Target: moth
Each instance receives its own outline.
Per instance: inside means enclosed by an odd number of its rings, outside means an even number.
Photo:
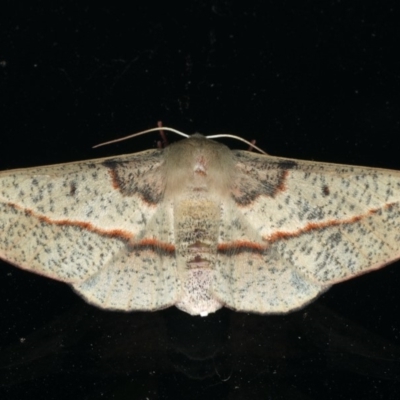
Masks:
[[[205,316],[225,306],[234,310],[261,313],[285,313],[303,307],[334,284],[384,266],[400,257],[400,171],[286,159],[229,148],[198,133],[162,149],[153,149],[133,154],[57,165],[0,172],[0,257],[10,263],[30,271],[68,283],[88,302],[101,308],[115,310],[159,310],[173,305],[190,314]]]

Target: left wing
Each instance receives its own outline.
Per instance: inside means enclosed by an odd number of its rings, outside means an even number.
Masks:
[[[176,302],[179,285],[174,267],[173,224],[171,207],[163,202],[165,179],[164,155],[162,150],[150,150],[139,153],[116,157],[42,167],[0,172],[0,258],[27,270],[69,283],[87,300],[101,307],[127,310],[134,309],[156,309],[170,306]]]

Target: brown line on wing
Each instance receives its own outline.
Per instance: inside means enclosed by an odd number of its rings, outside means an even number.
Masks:
[[[7,205],[15,209],[23,211],[25,214],[33,217],[44,223],[51,225],[76,227],[85,230],[99,234],[99,235],[109,237],[126,241],[133,240],[134,234],[128,231],[121,229],[102,229],[93,225],[93,224],[89,222],[75,221],[67,219],[56,220],[52,220],[51,218],[36,213],[32,210],[25,208],[23,208],[13,203],[7,203]]]
[[[308,223],[305,227],[299,229],[292,232],[286,231],[278,231],[272,234],[264,239],[270,243],[283,239],[286,239],[299,236],[305,233],[308,233],[315,230],[319,230],[342,225],[348,225],[356,223],[363,219],[375,214],[384,209],[389,209],[396,203],[387,203],[382,207],[370,209],[366,213],[359,215],[354,216],[347,219],[332,219],[327,221],[319,222],[312,222]]]
[[[257,253],[262,254],[268,246],[264,245],[253,242],[241,240],[232,242],[218,244],[217,252],[226,255],[234,255],[239,253],[248,252]]]
[[[144,238],[137,242],[130,242],[128,247],[130,251],[141,250],[149,250],[154,252],[160,255],[166,255],[175,256],[175,247],[173,244],[162,242],[152,238]]]
[[[271,244],[280,240],[283,240],[301,236],[302,234],[306,234],[316,230],[326,229],[331,227],[343,225],[348,225],[356,223],[363,219],[375,214],[383,209],[389,209],[396,203],[389,203],[381,207],[368,210],[365,214],[354,216],[348,219],[336,220],[332,220],[316,223],[308,223],[305,227],[292,231],[278,231],[264,238],[265,244],[242,240],[218,244],[217,251],[225,255],[231,255],[233,256],[244,252],[262,254],[269,246]]]

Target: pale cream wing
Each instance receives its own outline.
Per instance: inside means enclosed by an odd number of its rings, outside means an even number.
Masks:
[[[165,162],[162,150],[149,150],[142,153],[80,162],[0,172],[0,257],[24,269],[72,284],[85,298],[101,307],[123,309],[154,309],[168,306],[176,302],[178,286],[176,272],[174,267],[173,226],[171,207],[163,202],[165,175]],[[120,278],[127,272],[126,283]],[[164,225],[160,226],[157,220],[162,219]],[[171,268],[166,268],[167,259]]]
[[[131,240],[121,249],[117,253],[110,255],[110,259],[94,274],[82,282],[73,283],[73,288],[90,303],[103,308],[123,310],[153,310],[165,308],[175,304],[180,294],[180,282],[177,277],[177,269],[175,253],[175,246],[173,246],[173,222],[172,207],[167,207],[163,202],[147,223],[145,228],[138,236],[136,240]]]
[[[232,189],[232,202],[226,210],[220,237],[218,266],[213,287],[216,297],[234,309],[261,312],[286,312],[303,306],[333,284],[383,266],[400,257],[400,172],[387,170],[293,160],[260,155],[241,151],[233,151],[236,167]]]

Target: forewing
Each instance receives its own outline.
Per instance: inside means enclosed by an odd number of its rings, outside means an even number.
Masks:
[[[284,159],[237,151],[234,154],[236,166],[232,188],[232,204],[223,225],[231,224],[232,216],[239,228],[235,230],[233,225],[224,229],[220,241],[220,260],[214,286],[216,296],[232,308],[260,312],[285,312],[302,306],[333,284],[383,266],[400,257],[400,207],[400,173],[396,171]]]
[[[176,275],[172,265],[169,272],[161,272],[157,282],[157,264],[162,270],[165,257],[171,258],[171,252],[159,252],[158,248],[169,247],[173,226],[167,205],[163,203],[164,183],[164,158],[162,150],[151,150],[140,153],[104,159],[0,172],[0,257],[27,270],[73,284],[85,297],[101,306],[126,309],[157,308],[174,303],[177,291],[170,288],[160,291],[161,279],[168,279],[176,283]],[[103,286],[112,281],[121,286],[123,272],[127,269],[137,276],[137,281],[131,276],[128,286],[133,290],[132,299],[126,298],[118,300],[121,290],[114,293],[112,287]],[[158,290],[158,300],[141,300],[135,303],[134,292],[140,286],[141,291]],[[157,214],[164,218],[165,226],[159,226],[154,219]],[[108,273],[108,280],[98,279]],[[98,291],[97,300],[93,290]],[[107,291],[107,302],[103,295]],[[125,296],[129,295],[125,289]]]

